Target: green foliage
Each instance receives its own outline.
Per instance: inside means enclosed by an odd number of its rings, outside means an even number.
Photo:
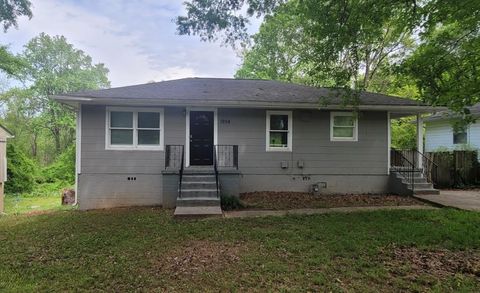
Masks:
[[[412,149],[416,148],[416,125],[412,119],[406,118],[397,119],[391,120],[391,146],[396,149]]]
[[[36,172],[36,166],[34,162],[30,159],[21,151],[17,149],[13,143],[9,143],[7,146],[7,158],[8,162],[7,165],[8,179],[5,185],[5,193],[19,193],[32,192],[35,182],[34,180]]]
[[[259,31],[253,38],[255,45],[250,49],[244,52],[242,65],[235,74],[235,78],[252,79],[261,79],[278,80],[308,84],[312,83],[309,79],[308,73],[311,65],[303,60],[299,60],[300,50],[303,42],[298,37],[299,17],[295,14],[288,11],[293,9],[285,6],[284,11],[266,19],[261,26]]]
[[[420,90],[423,100],[433,105],[445,105],[457,112],[464,114],[466,122],[471,122],[470,113],[466,107],[480,102],[480,57],[480,28],[465,28],[457,23],[440,26],[425,38],[425,42],[421,44],[415,52],[403,63],[402,72],[412,77]]]
[[[265,16],[260,32],[254,38],[255,44],[244,56],[244,64],[237,74],[238,77],[291,80],[296,76],[307,76],[320,83],[333,81],[336,86],[351,87],[357,89],[385,89],[384,85],[391,82],[389,74],[401,75],[408,85],[405,90],[418,92],[421,99],[432,105],[445,105],[458,112],[464,113],[467,122],[473,121],[466,108],[480,101],[480,16],[480,0],[448,1],[441,0],[407,1],[389,0],[383,1],[369,0],[363,1],[351,0],[341,1],[319,0],[250,0],[234,1],[212,0],[191,0],[185,2],[186,16],[179,16],[176,21],[179,34],[200,35],[202,39],[212,41],[223,35],[223,42],[229,44],[240,42],[248,43],[247,26],[251,17]]]
[[[240,199],[238,197],[229,195],[222,195],[221,198],[221,205],[222,209],[228,211],[228,210],[232,210],[244,208],[244,206]]]
[[[237,77],[248,78],[252,77],[299,82],[313,85],[351,87],[362,90],[367,89],[370,83],[389,63],[393,62],[408,52],[412,44],[409,31],[404,19],[400,17],[405,7],[401,4],[387,6],[379,5],[374,1],[349,1],[345,3],[337,1],[291,1],[277,8],[272,16],[267,16],[258,33],[253,38],[256,44],[244,54],[244,63],[237,73]],[[346,9],[349,15],[342,25],[337,24],[344,14]],[[370,11],[375,14],[374,18],[363,12]]]
[[[48,166],[42,170],[42,181],[50,183],[54,183],[58,181],[68,183],[69,185],[74,184],[75,180],[75,158],[76,160],[75,146],[73,145],[67,148],[60,156],[58,156],[54,163]],[[66,186],[64,183],[62,186]]]
[[[5,46],[1,46],[0,44],[0,71],[2,71],[9,75],[15,75],[19,73],[22,68],[26,65],[24,61],[20,58],[15,56],[11,53],[9,52],[7,47]]]
[[[75,48],[62,36],[49,36],[43,33],[29,41],[21,55],[22,60],[28,66],[22,67],[18,75],[28,86],[24,87],[13,88],[0,95],[0,99],[5,109],[2,123],[16,134],[16,146],[43,166],[50,164],[66,149],[73,144],[75,137],[75,116],[72,110],[52,100],[51,96],[56,94],[108,87],[110,84],[107,77],[108,71],[103,64],[93,64],[91,57],[84,52]],[[62,180],[71,180],[62,177]]]
[[[23,53],[23,57],[29,66],[24,69],[22,73],[23,78],[31,82],[29,91],[33,93],[31,105],[36,111],[40,113],[38,126],[47,129],[54,143],[56,155],[60,154],[62,150],[73,142],[75,121],[73,113],[65,106],[51,99],[52,95],[71,92],[109,87],[110,83],[107,78],[108,70],[103,64],[92,64],[92,59],[82,51],[74,48],[63,36],[50,36],[43,33],[28,42]]]
[[[204,41],[210,41],[218,39],[218,31],[224,33],[223,42],[234,45],[239,40],[244,40],[248,38],[246,26],[249,22],[248,18],[255,14],[259,16],[263,13],[272,12],[279,2],[284,2],[284,0],[246,0],[234,1],[212,0],[192,0],[184,3],[187,15],[178,17],[175,21],[177,25],[177,32],[181,35],[198,35]],[[247,16],[241,14],[237,12],[243,9],[245,2],[249,7],[247,10]]]
[[[61,189],[69,188],[74,184],[75,178],[75,150],[74,146],[69,147],[62,155],[60,155],[54,163],[40,171],[36,163],[30,159],[13,143],[9,143],[7,147],[8,169],[8,179],[5,185],[5,193],[9,196],[35,197],[50,196],[60,196]]]
[[[3,27],[4,31],[6,31],[12,26],[17,27],[17,18],[20,16],[26,16],[30,18],[32,17],[31,6],[31,2],[28,0],[2,0],[0,3],[0,23]]]

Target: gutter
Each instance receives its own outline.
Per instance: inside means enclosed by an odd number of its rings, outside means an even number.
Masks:
[[[322,105],[319,103],[288,103],[247,101],[227,101],[207,100],[201,101],[181,100],[183,101],[175,100],[141,99],[134,98],[130,99],[122,98],[113,98],[99,99],[83,97],[59,96],[54,96],[55,100],[66,103],[71,102],[86,104],[99,105],[117,105],[140,106],[150,105],[153,106],[204,106],[230,108],[265,108],[282,109],[289,108],[304,109],[347,110],[365,110],[411,112],[418,113],[427,113],[435,111],[440,111],[446,109],[445,107],[439,107],[416,105],[363,105],[353,106],[331,105]]]

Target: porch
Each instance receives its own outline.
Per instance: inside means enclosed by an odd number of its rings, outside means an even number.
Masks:
[[[203,216],[222,215],[220,198],[221,194],[238,195],[239,189],[238,150],[238,145],[215,145],[211,146],[210,154],[203,152],[204,160],[207,164],[200,165],[186,165],[186,156],[190,156],[190,159],[197,154],[190,152],[187,154],[183,145],[167,145],[165,151],[165,169],[162,173],[163,183],[164,188],[163,192],[163,196],[171,199],[170,204],[176,208],[175,212],[175,216]],[[207,163],[211,160],[211,164]]]
[[[390,133],[391,129],[390,122],[391,114],[389,114],[389,132],[388,139],[390,152],[389,153],[389,170],[390,176],[389,189],[396,194],[409,195],[416,195],[420,194],[433,195],[438,195],[439,191],[433,187],[438,175],[438,165],[432,160],[424,154],[424,132],[423,119],[421,114],[416,114],[416,147],[412,149],[399,149],[391,148],[391,137]]]

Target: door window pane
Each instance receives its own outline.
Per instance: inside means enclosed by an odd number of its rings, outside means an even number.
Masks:
[[[133,112],[116,112],[112,111],[110,114],[110,125],[111,127],[120,128],[132,128],[133,126]]]
[[[157,112],[139,112],[138,115],[138,128],[159,128],[160,126],[159,122],[160,120],[160,114]]]
[[[138,130],[138,144],[141,145],[158,145],[159,143],[160,131],[156,130]]]
[[[271,115],[270,118],[270,129],[273,130],[288,130],[288,115]]]
[[[270,132],[270,147],[287,147],[288,145],[288,138],[287,140],[288,133],[286,132]]]
[[[132,145],[133,143],[133,130],[117,129],[111,129],[111,144],[114,145]]]

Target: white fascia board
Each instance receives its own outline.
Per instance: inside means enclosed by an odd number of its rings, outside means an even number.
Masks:
[[[54,99],[60,102],[65,103],[75,102],[85,104],[110,105],[118,105],[143,106],[147,105],[158,106],[196,106],[232,108],[260,108],[283,109],[307,109],[330,110],[358,110],[385,111],[391,111],[397,113],[428,113],[445,109],[443,107],[421,106],[387,105],[365,105],[353,106],[331,105],[322,105],[315,103],[287,103],[267,102],[245,101],[194,101],[188,100],[182,101],[176,100],[140,99],[111,98],[105,99],[100,99],[84,98],[64,96],[56,96]]]

